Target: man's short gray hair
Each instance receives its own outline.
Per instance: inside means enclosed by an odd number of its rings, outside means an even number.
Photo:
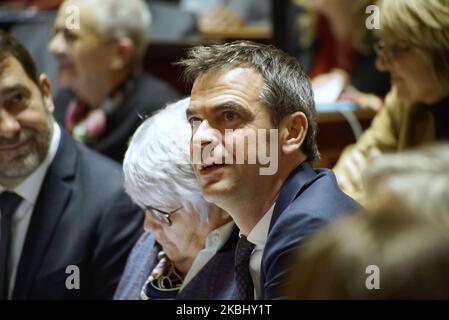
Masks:
[[[135,68],[142,63],[147,48],[149,37],[149,32],[151,21],[151,14],[148,5],[142,0],[75,0],[85,4],[91,8],[95,18],[98,33],[110,39],[118,40],[122,38],[130,38],[134,44],[136,52],[132,63]]]
[[[191,135],[191,128],[185,117],[185,113],[190,101],[189,97],[174,103],[170,104],[143,122],[132,137],[129,147],[125,155],[123,166],[125,181],[125,189],[135,203],[143,208],[149,205],[158,208],[164,208],[181,205],[189,212],[194,212],[200,215],[202,221],[206,221],[210,205],[203,198],[201,188],[195,176],[190,160],[190,151],[189,143]]]

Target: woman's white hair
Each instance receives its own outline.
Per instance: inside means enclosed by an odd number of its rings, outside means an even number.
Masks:
[[[133,60],[133,64],[139,64],[142,60],[145,54],[147,48],[149,37],[149,33],[151,21],[151,14],[148,6],[144,0],[75,0],[74,3],[78,2],[87,5],[92,11],[95,17],[97,32],[105,37],[116,40],[123,38],[129,38],[133,41],[135,48],[135,55]]]
[[[190,149],[189,145],[191,134],[191,128],[186,118],[185,113],[191,98],[186,98],[174,103],[170,104],[143,122],[134,134],[132,138],[124,159],[123,167],[125,179],[125,189],[135,203],[143,208],[148,205],[158,208],[166,208],[175,209],[181,205],[187,212],[194,212],[200,215],[202,221],[206,221],[210,206],[203,198],[200,186],[196,179],[190,160]]]

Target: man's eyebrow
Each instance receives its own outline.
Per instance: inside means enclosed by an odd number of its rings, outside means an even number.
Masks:
[[[30,89],[26,86],[19,83],[15,84],[14,84],[6,86],[0,90],[0,95],[6,95],[14,93],[18,91],[23,93],[28,94],[30,93]]]
[[[231,101],[226,101],[226,102],[218,104],[212,108],[215,111],[217,111],[221,109],[232,109],[236,111],[238,111],[244,109],[241,105],[235,102]]]
[[[223,111],[224,110],[231,110],[240,113],[244,116],[249,117],[253,117],[252,113],[245,108],[241,105],[233,101],[225,101],[225,102],[217,104],[217,105],[211,107],[210,109],[212,113],[218,113]],[[190,108],[189,107],[186,111],[186,117],[188,118],[191,116],[195,115],[197,112]]]
[[[220,112],[224,110],[231,110],[241,114],[245,117],[252,118],[253,114],[246,108],[240,104],[233,101],[227,101],[223,103],[221,103],[213,107],[212,108],[212,112]]]

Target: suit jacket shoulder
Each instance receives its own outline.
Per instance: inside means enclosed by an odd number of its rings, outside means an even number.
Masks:
[[[314,170],[308,163],[303,163],[292,173],[283,186],[280,192],[275,206],[262,261],[261,279],[264,299],[280,298],[282,290],[288,280],[289,264],[291,259],[306,238],[323,226],[340,215],[353,212],[359,209],[359,205],[339,189],[336,179],[331,170],[325,169]]]

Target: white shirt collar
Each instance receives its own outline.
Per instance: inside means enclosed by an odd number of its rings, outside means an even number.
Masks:
[[[47,171],[56,154],[59,144],[61,137],[61,131],[57,123],[55,121],[53,124],[53,132],[49,149],[46,157],[36,170],[31,174],[20,184],[13,190],[16,194],[20,195],[23,199],[34,206],[38,196],[39,192]],[[0,185],[0,192],[2,192],[6,189]]]
[[[275,201],[272,206],[270,208],[258,222],[250,232],[247,237],[247,240],[256,245],[256,247],[264,247],[267,240],[269,228],[270,226],[271,220],[275,205]]]
[[[214,256],[219,250],[223,247],[230,237],[232,232],[235,225],[233,221],[231,221],[226,224],[210,232],[207,237],[205,244],[205,248],[200,251],[197,255],[191,267],[185,277],[182,284],[180,290],[183,290],[185,287],[200,271]]]

